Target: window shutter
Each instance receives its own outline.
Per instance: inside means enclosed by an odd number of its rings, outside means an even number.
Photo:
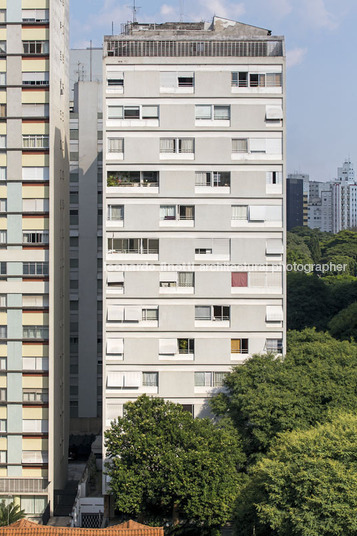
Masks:
[[[132,371],[134,372],[124,372],[124,387],[132,387],[137,388],[141,386],[141,382],[142,376],[141,372],[136,372]]]
[[[269,154],[273,154],[279,156],[281,156],[282,152],[282,140],[277,138],[272,138],[274,139],[267,139],[266,142],[266,153]]]
[[[269,120],[279,120],[283,119],[283,111],[281,106],[266,105],[266,119]]]
[[[161,87],[168,88],[176,88],[177,86],[177,72],[161,72],[160,75],[160,83]]]
[[[177,273],[175,272],[160,272],[160,277],[159,275],[160,282],[169,282],[176,281],[177,277]]]
[[[195,309],[195,319],[200,320],[211,320],[211,306],[196,306]]]
[[[124,346],[124,340],[121,338],[117,339],[107,339],[106,350],[107,350],[107,354],[123,354]]]
[[[247,153],[248,151],[248,141],[245,137],[245,139],[232,139],[232,152],[235,153]]]
[[[159,339],[159,354],[162,355],[173,355],[177,353],[177,339]]]
[[[249,209],[249,220],[252,221],[265,221],[266,217],[266,211],[267,207],[263,206],[250,206]]]
[[[246,272],[233,272],[231,275],[231,281],[232,287],[248,287],[248,273]]]
[[[112,371],[107,373],[107,387],[110,388],[122,388],[124,385],[124,373],[122,372],[114,372]]]
[[[266,209],[266,220],[269,221],[274,221],[278,222],[282,221],[282,207],[280,206],[267,206]]]
[[[130,321],[137,322],[141,321],[142,317],[142,307],[129,306],[125,308],[125,321]]]
[[[117,283],[124,282],[124,273],[122,272],[108,272],[107,275],[107,282],[110,283]]]
[[[107,315],[107,319],[110,321],[116,321],[123,322],[124,318],[124,307],[120,306],[108,306]]]
[[[154,105],[147,105],[142,107],[142,118],[158,118],[159,113],[158,108],[158,106]]]
[[[195,118],[197,119],[208,120],[212,119],[212,106],[210,105],[196,105],[195,108]]]
[[[283,252],[283,244],[281,239],[269,239],[268,241],[267,239],[266,249],[266,253],[272,255],[281,255]]]
[[[281,306],[267,306],[266,309],[266,321],[275,322],[282,322],[283,320],[283,310]]]
[[[231,353],[240,353],[241,349],[241,340],[239,339],[231,339]]]
[[[266,153],[267,151],[267,140],[263,138],[252,138],[249,145],[251,154],[252,153]]]

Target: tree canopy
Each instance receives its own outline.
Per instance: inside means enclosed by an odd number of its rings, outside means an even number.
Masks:
[[[10,525],[21,519],[25,518],[25,510],[21,510],[20,505],[12,503],[6,504],[4,499],[0,503],[0,527]]]
[[[156,520],[161,524],[169,521],[173,526],[181,524],[191,526],[194,530],[194,534],[210,534],[230,519],[234,502],[238,491],[238,469],[244,462],[244,456],[236,432],[232,429],[226,429],[218,426],[208,419],[195,419],[179,405],[156,398],[150,398],[143,394],[136,401],[125,404],[125,413],[111,424],[111,428],[105,432],[105,443],[109,460],[106,471],[110,477],[110,486],[117,510],[121,513],[137,517],[148,522]]]
[[[305,431],[297,430],[279,435],[266,456],[253,468],[245,485],[241,490],[237,503],[237,515],[236,534],[240,536],[271,536],[354,536],[357,532],[357,519],[356,515],[357,503],[357,416],[350,414],[338,414],[330,421]]]
[[[299,428],[305,429],[327,419],[331,410],[336,409],[357,410],[357,347],[355,343],[337,341],[327,334],[308,329],[301,332],[293,332],[289,334],[287,355],[284,359],[271,355],[255,355],[244,364],[234,368],[232,373],[226,377],[224,383],[227,390],[212,398],[211,405],[216,415],[229,415],[242,440],[245,452],[251,464],[264,454],[278,433]]]

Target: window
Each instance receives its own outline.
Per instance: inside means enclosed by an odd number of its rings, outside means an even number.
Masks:
[[[6,11],[5,9],[1,9],[0,12],[0,24],[6,22]]]
[[[282,87],[282,73],[249,73],[246,71],[241,72],[232,72],[232,87]]]
[[[49,72],[47,71],[41,71],[39,72],[23,72],[22,75],[22,84],[26,86],[44,86],[49,85]]]
[[[248,151],[248,139],[244,138],[245,139],[232,139],[232,153],[247,153]]]
[[[230,187],[230,172],[195,172],[195,185],[201,187]]]
[[[5,388],[0,388],[0,402],[6,402],[7,398],[7,389]]]
[[[281,185],[282,183],[282,172],[276,171],[270,171],[266,172],[266,184],[269,185]]]
[[[25,495],[27,496],[20,496],[20,501],[21,509],[25,510],[26,514],[34,514],[41,515],[44,511],[47,505],[48,501],[48,496],[31,496]]]
[[[222,238],[215,239],[206,238],[202,239],[195,239],[195,255],[211,255],[217,260],[229,260],[230,256],[230,239],[220,239]]]
[[[36,371],[38,370],[43,371],[47,371],[49,367],[48,358],[46,357],[23,357],[22,363],[23,365],[23,369],[26,370]]]
[[[22,136],[23,144],[23,148],[27,148],[25,149],[32,148],[41,148],[41,149],[45,148],[49,148],[49,136],[45,135],[24,135]]]
[[[155,105],[144,105],[142,106],[108,106],[108,119],[159,119],[159,106]]]
[[[194,288],[194,272],[161,272],[160,275],[160,288]]]
[[[6,419],[0,419],[0,433],[2,432],[6,432],[7,430],[7,423]]]
[[[23,389],[23,402],[30,402],[43,403],[48,403],[48,389]]]
[[[7,231],[3,230],[1,230],[0,233],[0,244],[6,244],[7,242]]]
[[[79,130],[77,129],[70,129],[70,140],[78,140],[79,138]]]
[[[107,214],[107,220],[110,221],[123,221],[124,217],[124,206],[122,205],[108,205]]]
[[[6,54],[6,41],[0,41],[0,54]]]
[[[47,326],[23,326],[23,338],[26,339],[48,339],[49,335],[49,330]]]
[[[248,273],[246,272],[232,272],[231,277],[231,286],[234,287],[248,287]]]
[[[159,172],[155,171],[125,171],[121,172],[117,171],[118,172],[108,172],[107,177],[107,187],[159,187]]]
[[[183,91],[187,88],[194,88],[194,73],[189,71],[183,72],[167,71],[169,72],[160,72],[160,88],[162,92],[173,92],[178,91]]]
[[[48,431],[48,420],[42,419],[23,419],[23,432],[34,433],[47,433]]]
[[[282,307],[280,306],[266,306],[266,322],[276,323],[280,324],[283,320],[284,316]]]
[[[194,372],[194,383],[195,387],[222,387],[223,385],[224,379],[227,373],[225,372]]]
[[[0,212],[6,212],[7,210],[7,199],[1,198],[0,201]]]
[[[124,139],[122,138],[108,138],[107,141],[107,147],[108,153],[123,153],[124,151]]]
[[[7,462],[7,451],[0,451],[0,464],[6,464]]]
[[[282,353],[283,347],[282,339],[266,339],[266,343],[265,348],[267,353],[274,353],[274,354],[278,353]]]
[[[0,294],[0,308],[6,308],[7,304],[7,295],[5,294]]]
[[[7,263],[5,262],[0,262],[0,276],[3,276],[7,274]],[[1,242],[1,233],[0,235],[0,244]],[[0,277],[2,280],[3,278]]]
[[[25,22],[48,22],[49,20],[49,10],[47,9],[23,9],[22,12],[22,21]]]
[[[204,321],[226,321],[230,320],[230,306],[213,305],[215,306],[195,306],[195,320]]]
[[[6,135],[0,135],[0,149],[2,149],[6,148],[7,140],[7,139]]]
[[[248,206],[244,205],[233,205],[232,208],[232,214],[231,218],[232,220],[236,220],[247,221],[248,219]]]
[[[243,153],[248,154],[257,154],[276,155],[277,157],[281,157],[282,151],[282,142],[281,138],[255,138],[245,139],[238,138],[240,139],[232,139],[232,153],[235,154]]]
[[[25,450],[27,451],[22,451],[22,463],[25,464],[44,464],[48,463],[48,451],[29,451]]]
[[[185,153],[194,153],[194,138],[160,138],[160,153],[172,153],[176,154]]]
[[[49,179],[49,167],[23,167],[22,170],[22,180],[25,181],[29,180],[30,181],[48,181]]]
[[[124,74],[125,73],[121,72],[108,71],[107,74],[107,86],[111,88],[112,87],[117,87],[115,86],[122,88],[124,85]]]
[[[132,239],[128,238],[123,239],[117,238],[108,238],[108,249],[110,253],[131,254],[153,254],[157,255],[159,252],[159,239],[139,238]]]
[[[230,105],[195,105],[195,120],[230,120]]]
[[[146,387],[151,387],[149,386],[156,387],[158,386],[158,372],[143,372],[142,375],[142,385]]]
[[[5,118],[7,114],[7,109],[6,104],[0,104],[0,118]]]
[[[23,243],[25,244],[29,243],[34,244],[48,244],[49,242],[49,235],[48,231],[32,231],[28,232],[23,232]]]
[[[249,350],[248,349],[248,339],[242,338],[244,339],[231,339],[231,354],[248,354]]]
[[[0,325],[0,338],[2,339],[6,339],[7,337],[7,326],[5,325]]]
[[[112,288],[124,291],[124,273],[115,271],[116,272],[108,272],[107,275],[107,284],[108,288]]]
[[[49,52],[49,42],[47,41],[23,41],[23,53],[26,54],[48,54]]]
[[[194,339],[177,339],[178,353],[181,354],[193,354],[194,352]]]
[[[6,370],[7,368],[7,358],[5,357],[0,357],[0,370]]]
[[[4,72],[0,72],[0,86],[6,85],[6,73]]]
[[[24,262],[23,265],[23,275],[32,275],[43,276],[47,276],[49,272],[49,267],[48,262]]]
[[[195,207],[190,205],[160,205],[160,220],[194,220],[194,212]]]
[[[47,104],[31,103],[33,104],[22,104],[22,113],[23,117],[48,117],[49,115],[49,105]]]
[[[142,321],[158,321],[158,308],[144,308],[146,309],[142,309]]]

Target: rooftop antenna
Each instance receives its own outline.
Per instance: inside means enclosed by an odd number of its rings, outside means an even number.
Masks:
[[[141,8],[140,7],[136,5],[136,0],[133,0],[132,13],[133,11],[133,17],[132,21],[134,23],[132,24],[137,23],[137,10]]]
[[[114,34],[114,21],[112,21],[112,37]]]
[[[93,67],[93,61],[92,44],[92,40],[90,40],[90,80],[92,83]]]

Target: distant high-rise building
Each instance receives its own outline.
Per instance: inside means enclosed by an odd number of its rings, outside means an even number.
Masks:
[[[309,175],[305,174],[295,173],[293,174],[289,174],[287,178],[287,193],[286,197],[287,209],[287,230],[291,230],[293,228],[299,226],[308,226],[308,209],[309,187]]]
[[[0,86],[1,97],[0,112],[0,230],[1,304],[0,349],[0,499],[13,500],[30,516],[39,519],[53,511],[55,490],[63,487],[67,477],[68,441],[68,269],[68,46],[68,0],[1,0]]]

